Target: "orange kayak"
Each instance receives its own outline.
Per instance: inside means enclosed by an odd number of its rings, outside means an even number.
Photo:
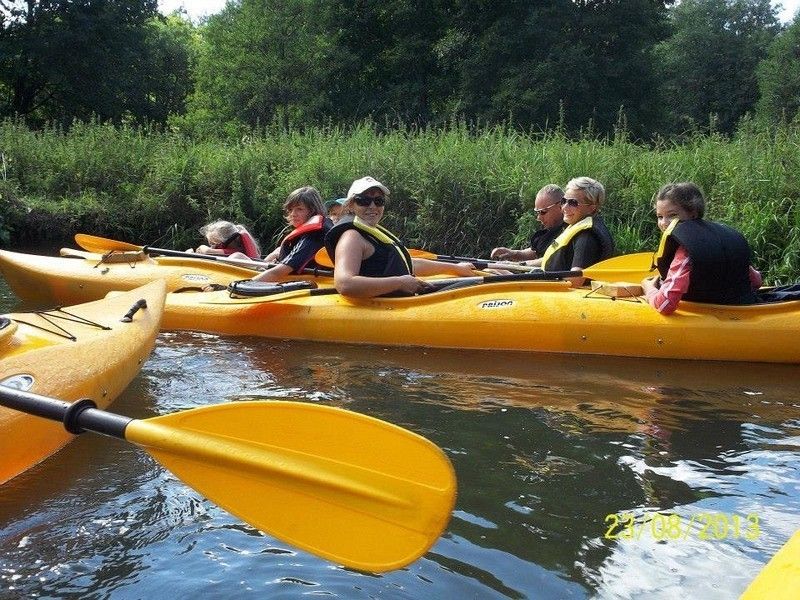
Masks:
[[[232,297],[229,292],[168,293],[163,329],[193,329],[222,334],[388,346],[406,346],[628,356],[639,357],[786,363],[800,364],[800,301],[742,306],[725,306],[682,301],[678,310],[670,316],[661,315],[642,298],[639,286],[631,286],[630,297],[616,297],[583,288],[573,289],[565,281],[508,281],[477,284],[413,297],[356,299],[342,296],[329,289],[299,289],[258,297]]]

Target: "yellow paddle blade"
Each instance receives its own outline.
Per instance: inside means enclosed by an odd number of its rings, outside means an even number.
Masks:
[[[416,560],[434,544],[447,524],[455,501],[456,485],[453,467],[442,451],[425,438],[391,424],[356,413],[330,407],[294,402],[241,402],[205,407],[129,423],[124,438],[144,446],[159,462],[192,487],[233,514],[284,541],[315,554],[355,569],[377,572],[400,568]]]
[[[612,257],[582,270],[584,276],[594,280],[611,281],[628,281],[634,283],[638,283],[644,278],[658,273],[653,266],[653,253],[644,252]]]
[[[423,258],[431,260],[437,260],[439,257],[439,255],[426,251],[419,249],[408,249],[409,254],[413,258]]]
[[[797,531],[773,557],[751,583],[740,598],[740,600],[791,600],[796,599],[800,585],[800,531]],[[752,522],[747,524],[752,527]]]
[[[139,251],[144,247],[116,240],[80,233],[76,233],[74,237],[76,243],[85,250],[96,253],[102,254],[113,251]]]
[[[334,268],[334,262],[330,257],[325,247],[322,247],[315,255],[314,259],[317,264],[324,267],[330,268]]]

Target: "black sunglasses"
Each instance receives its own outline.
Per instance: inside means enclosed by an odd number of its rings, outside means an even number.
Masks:
[[[376,207],[383,207],[387,199],[383,196],[373,198],[359,195],[357,195],[352,198],[356,204],[361,207],[369,207],[373,202]]]
[[[561,206],[568,205],[572,207],[577,207],[582,204],[587,205],[587,206],[593,204],[590,202],[582,202],[575,198],[563,198],[560,202]]]

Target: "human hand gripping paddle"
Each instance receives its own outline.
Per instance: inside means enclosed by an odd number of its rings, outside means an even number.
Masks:
[[[51,398],[0,386],[0,405],[64,423],[69,432],[92,431],[136,443],[192,488],[251,525],[299,548],[351,568],[375,573],[401,568],[423,555],[436,541],[448,523],[455,501],[456,483],[452,465],[443,452],[427,439],[392,424],[342,409],[296,402],[274,401],[235,402],[192,409],[147,419],[134,419],[93,408],[93,402],[85,400],[72,404]]]

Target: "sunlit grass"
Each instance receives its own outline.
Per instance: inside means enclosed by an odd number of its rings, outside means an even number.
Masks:
[[[766,131],[746,121],[732,140],[715,135],[647,146],[631,143],[623,131],[611,139],[569,140],[559,133],[525,134],[502,126],[476,131],[458,122],[445,129],[380,131],[369,123],[350,129],[334,127],[253,135],[234,141],[193,140],[161,131],[118,129],[102,124],[76,124],[68,133],[56,128],[33,132],[16,121],[0,123],[0,149],[6,161],[5,180],[0,181],[1,230],[13,230],[11,239],[32,242],[51,235],[50,224],[58,222],[66,238],[78,230],[143,243],[158,239],[175,224],[177,233],[170,241],[180,248],[198,242],[197,228],[219,217],[248,224],[267,248],[273,246],[284,225],[279,208],[290,190],[312,184],[327,198],[343,196],[352,180],[370,173],[393,190],[384,222],[410,245],[444,253],[484,256],[496,245],[525,245],[535,223],[530,211],[537,189],[548,183],[565,184],[570,178],[587,174],[605,184],[608,196],[603,212],[622,253],[653,249],[658,238],[652,207],[652,195],[667,181],[693,180],[707,192],[709,218],[723,221],[741,230],[754,246],[755,262],[771,283],[793,281],[800,275],[800,134],[795,126]]]

